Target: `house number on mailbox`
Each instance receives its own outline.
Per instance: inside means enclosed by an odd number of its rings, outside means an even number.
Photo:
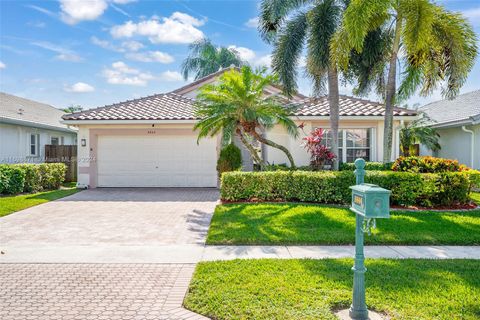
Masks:
[[[354,203],[359,206],[363,208],[363,197],[358,195],[354,195]]]

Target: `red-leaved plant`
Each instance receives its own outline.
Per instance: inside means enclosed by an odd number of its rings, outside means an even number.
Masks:
[[[326,146],[322,144],[322,137],[324,132],[322,128],[317,128],[307,137],[303,138],[304,142],[304,146],[311,155],[311,165],[313,169],[318,170],[323,169],[323,166],[326,161],[332,161],[337,156],[329,150]]]

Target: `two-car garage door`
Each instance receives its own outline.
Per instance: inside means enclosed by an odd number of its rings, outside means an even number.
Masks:
[[[216,187],[217,183],[216,162],[216,141],[212,139],[203,139],[198,146],[195,135],[166,135],[162,136],[156,135],[149,136],[143,135],[115,136],[99,135],[97,142],[97,186],[102,187]]]

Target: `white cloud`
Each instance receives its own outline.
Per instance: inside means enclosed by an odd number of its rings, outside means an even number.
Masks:
[[[39,21],[35,22],[32,21],[27,23],[27,26],[38,28],[44,28],[46,27],[46,23],[44,22],[37,22]]]
[[[199,20],[187,14],[179,12],[174,12],[169,18],[165,17],[158,20],[154,18],[136,23],[129,21],[122,25],[114,26],[110,31],[113,37],[118,38],[129,38],[137,35],[142,36],[146,36],[151,42],[156,44],[161,43],[176,43],[183,44],[190,43],[205,36],[203,32],[197,28],[205,23],[205,20]]]
[[[175,71],[166,71],[160,74],[159,79],[160,80],[172,82],[183,81],[183,77],[182,76],[179,72]]]
[[[61,16],[63,21],[69,24],[75,24],[81,21],[88,20],[94,20],[101,16],[107,8],[109,6],[105,0],[60,0],[60,6],[62,11]]]
[[[137,41],[124,41],[126,42],[122,42],[122,47],[127,49],[131,51],[137,51],[145,46],[141,43]]]
[[[266,67],[270,67],[271,63],[271,55],[267,55],[259,56],[252,50],[248,48],[244,47],[238,47],[234,45],[230,45],[227,49],[237,52],[239,56],[242,60],[246,61],[250,64],[255,67],[266,66]]]
[[[26,7],[28,7],[32,9],[42,13],[51,17],[56,17],[56,14],[53,12],[42,7],[41,7],[34,5],[26,5]]]
[[[108,83],[113,84],[120,84],[136,86],[145,86],[149,81],[155,78],[149,73],[145,73],[138,70],[130,67],[121,61],[112,63],[111,68],[105,68],[101,74],[106,78]]]
[[[142,52],[128,53],[124,56],[131,60],[139,61],[144,62],[158,62],[166,64],[170,63],[174,61],[173,57],[167,53],[166,53],[159,51],[148,51],[146,52]]]
[[[119,49],[107,40],[103,40],[96,37],[97,36],[92,36],[90,39],[92,43],[102,48],[114,51],[117,51],[121,52],[123,51],[119,51]]]
[[[470,20],[472,24],[480,24],[480,7],[476,8],[469,9],[462,11],[462,14]]]
[[[78,82],[70,86],[65,87],[64,89],[66,92],[79,93],[86,93],[95,91],[95,88],[92,86],[86,83],[82,82]]]
[[[55,59],[63,61],[72,62],[79,62],[83,61],[83,58],[75,54],[71,53],[63,53],[56,56],[55,55]]]
[[[245,26],[249,27],[250,28],[257,28],[258,26],[259,21],[258,17],[256,17],[249,19],[246,23],[245,21]]]
[[[73,51],[67,48],[62,47],[48,42],[40,41],[42,42],[32,42],[31,44],[38,47],[57,53],[58,55],[55,56],[55,59],[72,62],[79,62],[83,61],[83,58]]]
[[[138,0],[112,0],[113,3],[120,4],[125,4],[133,2],[135,2]]]
[[[0,60],[0,69],[5,69],[6,67],[6,65],[2,62]]]

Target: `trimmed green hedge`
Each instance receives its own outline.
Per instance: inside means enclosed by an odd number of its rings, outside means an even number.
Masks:
[[[62,163],[44,163],[40,164],[4,164],[0,165],[0,194],[17,194],[23,192],[29,193],[43,190],[58,189],[65,180],[66,165]]]
[[[384,163],[380,162],[366,162],[365,165],[365,170],[386,171],[391,171],[393,163],[391,162]],[[355,169],[355,164],[353,163],[341,163],[339,167],[339,170],[344,171],[354,171]]]
[[[348,187],[355,184],[355,178],[352,171],[327,172],[277,171],[275,172],[230,172],[222,175],[221,184],[221,199],[228,201],[241,201],[245,200],[264,201],[293,201],[338,204],[349,204],[351,200],[351,191]],[[472,185],[477,185],[480,178],[480,172],[474,170],[467,172],[459,172],[432,174],[423,174],[403,172],[381,171],[368,171],[364,182],[376,184],[392,191],[391,202],[396,205],[419,205],[429,207],[469,202],[469,193]]]

